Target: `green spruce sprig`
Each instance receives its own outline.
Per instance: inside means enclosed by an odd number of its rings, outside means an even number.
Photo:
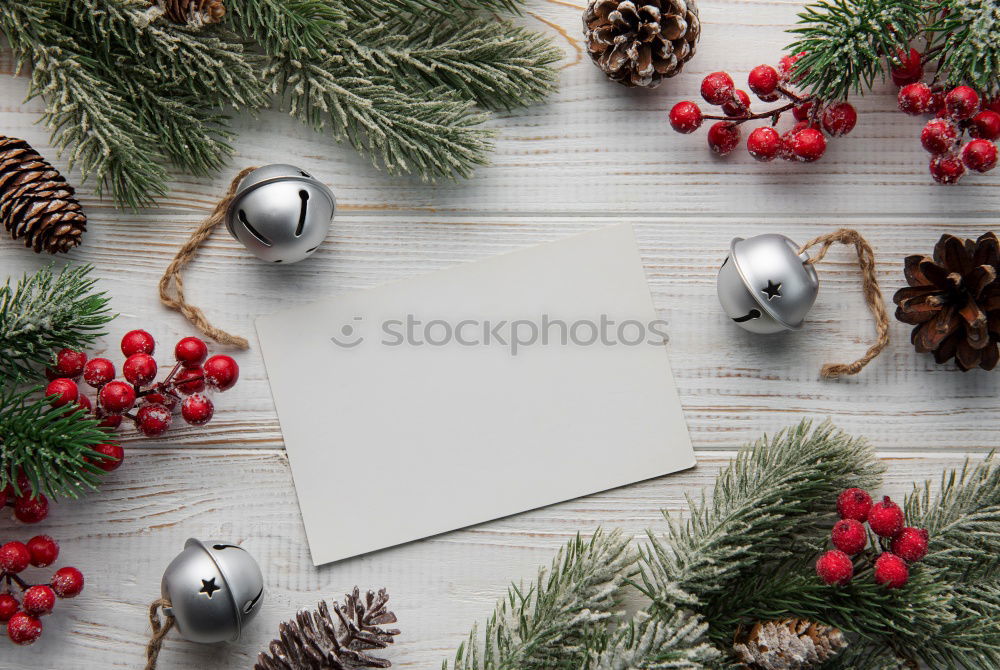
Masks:
[[[928,45],[931,51],[939,53],[937,68],[947,86],[966,84],[991,97],[1000,94],[1000,7],[995,0],[949,0],[938,4],[925,0],[928,4],[927,9],[936,20],[927,28],[932,37]]]
[[[677,610],[667,619],[651,617],[647,612],[639,612],[627,624],[612,632],[593,638],[589,657],[581,670],[658,670],[663,669],[706,670],[719,667],[724,655],[706,639],[707,625],[698,614],[685,610]]]

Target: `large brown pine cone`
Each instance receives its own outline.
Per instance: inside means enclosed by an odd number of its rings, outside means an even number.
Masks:
[[[193,24],[198,26],[222,22],[226,12],[223,0],[155,0],[155,4],[162,9],[167,19],[174,23],[182,25]]]
[[[1000,360],[1000,283],[996,280],[1000,265],[1000,240],[990,231],[974,241],[961,239],[951,235],[943,235],[934,248],[933,257],[915,255],[905,258],[905,276],[909,286],[898,290],[894,296],[897,320],[914,325],[910,339],[919,353],[933,353],[936,363],[943,363],[954,357],[958,367],[964,372],[977,367],[991,371]]]
[[[23,239],[25,246],[33,249],[36,253],[44,250],[51,253],[65,252],[80,244],[87,220],[72,188],[57,170],[46,161],[25,141],[0,135],[0,221],[14,240]]]
[[[591,58],[609,78],[627,86],[655,87],[665,78],[672,77],[680,72],[684,63],[693,57],[700,32],[700,24],[695,0],[590,0],[583,16],[584,30]]]

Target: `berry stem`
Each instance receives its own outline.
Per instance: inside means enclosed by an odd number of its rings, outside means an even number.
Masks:
[[[15,574],[11,573],[6,573],[6,576],[9,586],[12,581],[17,584],[23,592],[32,586]]]
[[[162,383],[164,387],[169,386],[173,378],[182,366],[182,364],[179,360],[174,366],[170,372],[167,376]]]
[[[735,124],[739,124],[748,121],[769,118],[773,118],[773,123],[776,123],[778,118],[782,114],[800,105],[802,103],[793,101],[786,104],[781,107],[766,112],[736,117],[713,115],[704,115],[703,119],[729,121]],[[800,99],[808,102],[811,98]]]

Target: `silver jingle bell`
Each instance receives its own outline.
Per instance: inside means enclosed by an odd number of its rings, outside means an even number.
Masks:
[[[777,234],[765,234],[746,239],[736,238],[732,241],[730,252],[719,271],[717,282],[718,297],[727,315],[745,330],[760,334],[767,334],[799,329],[817,297],[819,283],[817,274],[806,253],[799,254],[799,247],[788,237]]]
[[[238,640],[244,626],[260,611],[263,600],[264,589],[262,572],[252,556],[242,548],[225,542],[204,542],[191,538],[186,541],[184,550],[168,565],[161,582],[161,596],[171,604],[163,609],[165,614],[174,618],[176,628],[182,637],[192,642],[211,643]]]
[[[253,254],[262,260],[275,263],[293,263],[305,259],[325,240],[336,208],[335,196],[327,186],[299,168],[284,164],[272,164],[254,170],[241,181],[234,199],[227,211],[226,224],[230,233]]]

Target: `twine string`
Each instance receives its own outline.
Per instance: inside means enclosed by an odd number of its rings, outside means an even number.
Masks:
[[[215,228],[225,220],[228,209],[235,198],[239,183],[256,167],[249,167],[238,173],[231,183],[225,196],[216,206],[211,214],[203,221],[177,253],[159,281],[159,294],[161,302],[169,308],[180,311],[200,332],[219,343],[231,345],[244,350],[250,348],[246,338],[231,334],[211,324],[201,309],[187,302],[185,298],[182,270],[194,257],[200,247],[210,236]]]
[[[821,370],[821,376],[826,379],[857,374],[889,345],[889,319],[885,301],[878,284],[874,251],[868,242],[854,229],[840,229],[834,232],[817,237],[803,245],[799,250],[800,254],[817,245],[821,245],[819,251],[805,263],[816,264],[822,261],[833,244],[837,243],[855,246],[862,278],[862,287],[866,303],[875,321],[877,338],[863,356],[851,363],[845,364],[826,363]]]
[[[166,636],[176,621],[172,616],[166,615],[164,621],[160,620],[159,610],[170,606],[170,601],[161,597],[149,606],[149,619],[153,633],[147,645],[146,652],[147,663],[144,670],[155,670],[158,656]]]

